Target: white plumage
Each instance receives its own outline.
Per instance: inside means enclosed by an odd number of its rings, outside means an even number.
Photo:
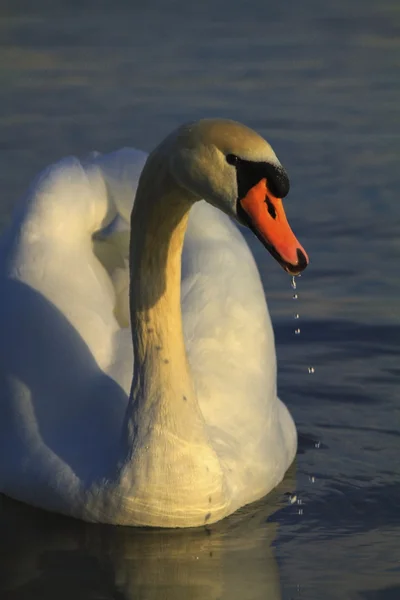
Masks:
[[[185,345],[197,401],[204,423],[204,439],[198,447],[188,447],[184,452],[201,454],[207,442],[217,457],[223,485],[222,495],[216,506],[205,485],[196,491],[197,476],[190,478],[193,496],[207,498],[197,506],[185,506],[188,491],[174,499],[175,488],[162,490],[159,508],[147,510],[142,497],[140,511],[130,499],[135,496],[135,484],[128,475],[135,456],[125,444],[136,445],[124,431],[129,425],[128,403],[134,368],[129,313],[129,276],[128,259],[129,217],[139,177],[147,156],[136,150],[126,149],[107,155],[96,155],[84,161],[69,157],[42,172],[20,203],[0,243],[0,492],[36,506],[90,520],[134,525],[189,526],[217,520],[270,491],[282,478],[296,452],[296,431],[289,413],[276,394],[276,362],[273,333],[260,279],[252,254],[237,227],[223,212],[201,200],[191,208],[182,257],[181,303]],[[179,449],[174,452],[162,441],[172,472],[178,462],[186,460]],[[145,451],[157,455],[152,437]],[[137,475],[137,468],[150,469],[147,463],[138,462],[132,473]],[[148,422],[160,420],[148,413]],[[181,504],[176,516],[173,502]],[[178,408],[172,418],[181,419]],[[147,471],[140,474],[146,482]]]

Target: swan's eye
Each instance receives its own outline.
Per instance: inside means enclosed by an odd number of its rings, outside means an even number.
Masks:
[[[233,165],[237,165],[239,159],[236,155],[232,154],[228,154],[226,157],[227,163]]]

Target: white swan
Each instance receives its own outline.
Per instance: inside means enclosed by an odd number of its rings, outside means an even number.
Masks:
[[[128,302],[127,233],[119,226],[129,219],[138,176],[147,157],[141,152],[126,150],[81,162],[74,158],[65,159],[40,174],[17,209],[0,243],[0,491],[26,503],[90,521],[130,525],[188,527],[214,522],[268,493],[281,479],[296,454],[296,432],[292,418],[276,394],[276,361],[272,328],[256,266],[244,239],[228,217],[214,207],[249,225],[287,271],[298,274],[309,261],[287,224],[280,198],[288,192],[288,178],[270,146],[256,132],[231,121],[205,120],[178,128],[148,158],[140,179],[131,218],[130,269],[130,298]],[[186,233],[181,275],[181,251]]]

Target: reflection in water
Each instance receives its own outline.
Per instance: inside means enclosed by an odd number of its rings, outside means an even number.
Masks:
[[[182,530],[163,530],[114,527],[87,524],[32,508],[1,496],[0,506],[0,595],[2,599],[17,600],[24,598],[38,598],[42,600],[65,599],[113,598],[126,600],[156,598],[167,600],[259,599],[280,600],[281,596],[278,568],[271,545],[276,533],[276,524],[267,520],[282,504],[284,492],[293,489],[293,468],[280,487],[266,499],[243,509],[221,522],[206,528]]]

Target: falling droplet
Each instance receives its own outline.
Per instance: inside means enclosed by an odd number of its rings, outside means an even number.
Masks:
[[[301,330],[299,329],[301,328],[296,328],[294,332],[296,336],[297,335],[300,335]]]
[[[295,276],[292,276],[291,279],[291,286],[294,291],[297,287],[295,279]]]
[[[301,505],[302,503],[302,499],[298,499],[297,502],[298,505]]]
[[[313,374],[315,371],[314,367],[308,367],[308,372],[309,374]]]
[[[293,295],[293,299],[297,299],[298,298],[298,294],[296,293],[294,294]]]
[[[294,319],[296,320],[300,318],[300,315],[297,313],[294,314]]]
[[[320,441],[316,441],[318,442],[315,442],[315,448],[318,448],[316,449],[320,448]]]
[[[299,515],[302,515],[303,513],[303,509],[299,509],[298,512]]]
[[[315,483],[315,478],[314,476],[310,476],[309,479],[311,483]]]
[[[296,503],[297,499],[297,495],[295,494],[293,494],[289,496],[289,500],[288,500],[290,504],[292,504]]]

